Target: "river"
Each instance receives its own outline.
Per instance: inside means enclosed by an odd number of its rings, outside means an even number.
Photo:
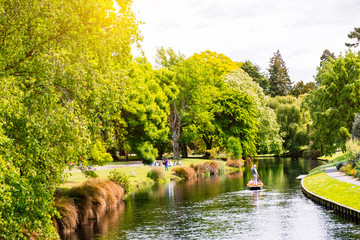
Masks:
[[[128,197],[116,211],[109,213],[97,222],[84,226],[75,234],[63,238],[65,239],[78,240],[133,239],[276,239],[360,239],[360,227],[329,212],[324,208],[314,203],[301,193],[300,182],[296,181],[296,177],[302,174],[306,174],[313,168],[323,163],[312,160],[284,158],[260,158],[254,161],[258,167],[259,174],[264,184],[263,191],[253,191],[247,190],[246,184],[251,175],[250,166],[248,166],[240,173],[204,178],[200,178],[195,181],[174,182],[156,185],[151,188],[135,193]]]

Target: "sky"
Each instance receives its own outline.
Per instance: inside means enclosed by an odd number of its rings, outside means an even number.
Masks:
[[[208,50],[219,53],[223,53],[234,61],[241,62],[248,60],[258,65],[264,73],[268,71],[270,59],[278,49],[288,69],[290,78],[292,82],[302,81],[307,82],[313,81],[323,50],[328,49],[337,56],[346,52],[345,42],[353,42],[346,36],[356,27],[360,27],[360,0],[221,0],[133,0],[132,8],[138,20],[144,22],[139,26],[143,39],[141,45],[146,57],[154,65],[156,57],[156,49],[160,47],[171,48],[182,53],[187,57]]]

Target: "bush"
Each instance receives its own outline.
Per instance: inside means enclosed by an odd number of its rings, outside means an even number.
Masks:
[[[218,154],[219,148],[213,148],[210,150],[205,151],[209,154],[209,159],[211,159],[215,160],[218,156]]]
[[[152,144],[148,142],[144,142],[136,149],[136,153],[139,158],[140,159],[141,159],[143,163],[147,165],[151,165],[155,160],[158,154],[158,150],[154,148]]]
[[[338,162],[336,165],[336,169],[339,171],[340,171],[342,167],[346,166],[347,162],[348,161],[340,161],[342,162]]]
[[[152,168],[147,174],[147,178],[148,176],[149,178],[154,180],[155,181],[161,180],[165,178],[165,173],[163,169],[164,168],[157,168],[156,167]]]
[[[189,180],[193,179],[197,177],[197,175],[194,169],[190,167],[182,166],[178,167],[176,167],[172,168],[172,170],[175,174],[176,175],[184,179]]]
[[[87,171],[83,171],[84,174],[86,178],[91,178],[89,179],[93,178],[91,179],[98,178],[98,176],[95,172],[90,170],[85,170]]]
[[[234,137],[230,137],[228,140],[227,145],[227,153],[230,157],[233,160],[240,159],[242,155],[242,147],[239,139]]]
[[[115,182],[121,186],[122,186],[125,191],[125,192],[129,192],[130,185],[130,181],[129,176],[124,173],[121,172],[117,170],[112,170],[107,178]]]

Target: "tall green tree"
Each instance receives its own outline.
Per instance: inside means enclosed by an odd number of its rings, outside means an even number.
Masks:
[[[70,162],[76,162],[81,155],[85,162],[101,164],[112,159],[105,151],[106,145],[111,143],[113,132],[113,122],[118,107],[122,102],[121,86],[126,78],[126,68],[132,58],[130,53],[131,45],[139,39],[137,24],[128,1],[121,2],[119,13],[113,7],[113,0],[84,0],[74,1],[52,0],[17,1],[3,0],[0,6],[0,84],[2,91],[0,98],[0,134],[5,142],[0,147],[1,162],[0,182],[5,198],[0,198],[0,238],[21,239],[27,238],[26,233],[36,233],[38,238],[45,239],[58,238],[51,222],[51,216],[55,213],[52,202],[54,192],[61,180],[62,174]]]
[[[317,87],[315,82],[311,82],[304,84],[303,81],[299,81],[291,88],[290,93],[293,96],[298,97],[300,95],[305,94],[311,91],[312,90],[316,89]]]
[[[226,85],[231,88],[234,93],[240,92],[248,97],[253,102],[253,106],[254,115],[248,114],[244,121],[248,123],[253,122],[248,127],[242,123],[238,124],[234,122],[233,127],[244,129],[243,131],[250,133],[251,132],[252,137],[249,136],[245,138],[234,135],[242,141],[243,149],[247,149],[248,141],[255,145],[258,153],[270,153],[279,155],[283,152],[282,145],[283,140],[280,135],[280,128],[276,121],[276,116],[274,110],[267,106],[267,97],[264,95],[263,90],[253,79],[244,72],[242,70],[228,74],[224,78]],[[248,102],[238,102],[240,108],[245,106]],[[255,156],[253,155],[249,155],[253,150],[248,150],[243,153],[248,155],[245,156]],[[225,93],[221,93],[222,96]]]
[[[132,81],[126,87],[126,96],[124,103],[121,108],[121,117],[123,121],[119,121],[119,133],[122,133],[123,138],[118,140],[123,141],[122,146],[128,146],[145,163],[149,164],[153,162],[157,156],[157,151],[154,144],[158,142],[163,142],[167,139],[169,131],[167,120],[169,113],[169,101],[166,93],[168,86],[161,84],[162,79],[158,79],[159,76],[149,63],[145,59],[141,58],[132,64],[132,68],[129,76]]]
[[[252,63],[252,62],[248,60],[243,63],[241,63],[241,69],[242,69],[256,82],[262,87],[265,94],[269,91],[269,79],[264,75],[266,74],[262,73],[260,67],[257,65]]]
[[[290,90],[292,84],[290,78],[288,74],[288,70],[282,57],[279,50],[277,50],[277,52],[273,54],[275,55],[270,59],[269,70],[268,68],[269,74],[269,92],[272,97],[277,96],[284,96],[288,94]]]
[[[345,43],[346,46],[351,47],[355,47],[355,48],[359,45],[360,41],[360,27],[356,28],[355,26],[354,31],[353,31],[348,34],[348,38],[355,40],[355,42],[353,43]]]
[[[275,110],[277,121],[280,126],[280,133],[284,141],[283,145],[287,153],[294,155],[298,155],[300,151],[305,148],[309,145],[308,126],[311,122],[309,110],[305,107],[302,108],[303,96],[296,98],[292,96],[278,96],[269,100],[268,103],[271,108]]]
[[[324,63],[322,68],[318,68],[318,72],[315,79],[319,87],[314,91],[310,92],[308,99],[311,114],[313,121],[311,134],[311,138],[313,142],[313,148],[320,150],[322,154],[329,155],[334,153],[338,149],[346,150],[345,144],[350,135],[355,116],[360,110],[360,103],[359,99],[360,93],[360,57],[359,53],[347,52],[344,56],[340,56],[336,59],[332,59],[330,62]]]
[[[335,55],[332,51],[331,53],[328,49],[325,49],[323,52],[321,57],[320,58],[320,67],[321,67],[323,62],[330,62],[331,59],[336,59]]]

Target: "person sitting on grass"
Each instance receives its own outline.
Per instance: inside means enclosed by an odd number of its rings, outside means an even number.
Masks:
[[[177,160],[176,165],[182,165],[180,161],[181,160]]]

